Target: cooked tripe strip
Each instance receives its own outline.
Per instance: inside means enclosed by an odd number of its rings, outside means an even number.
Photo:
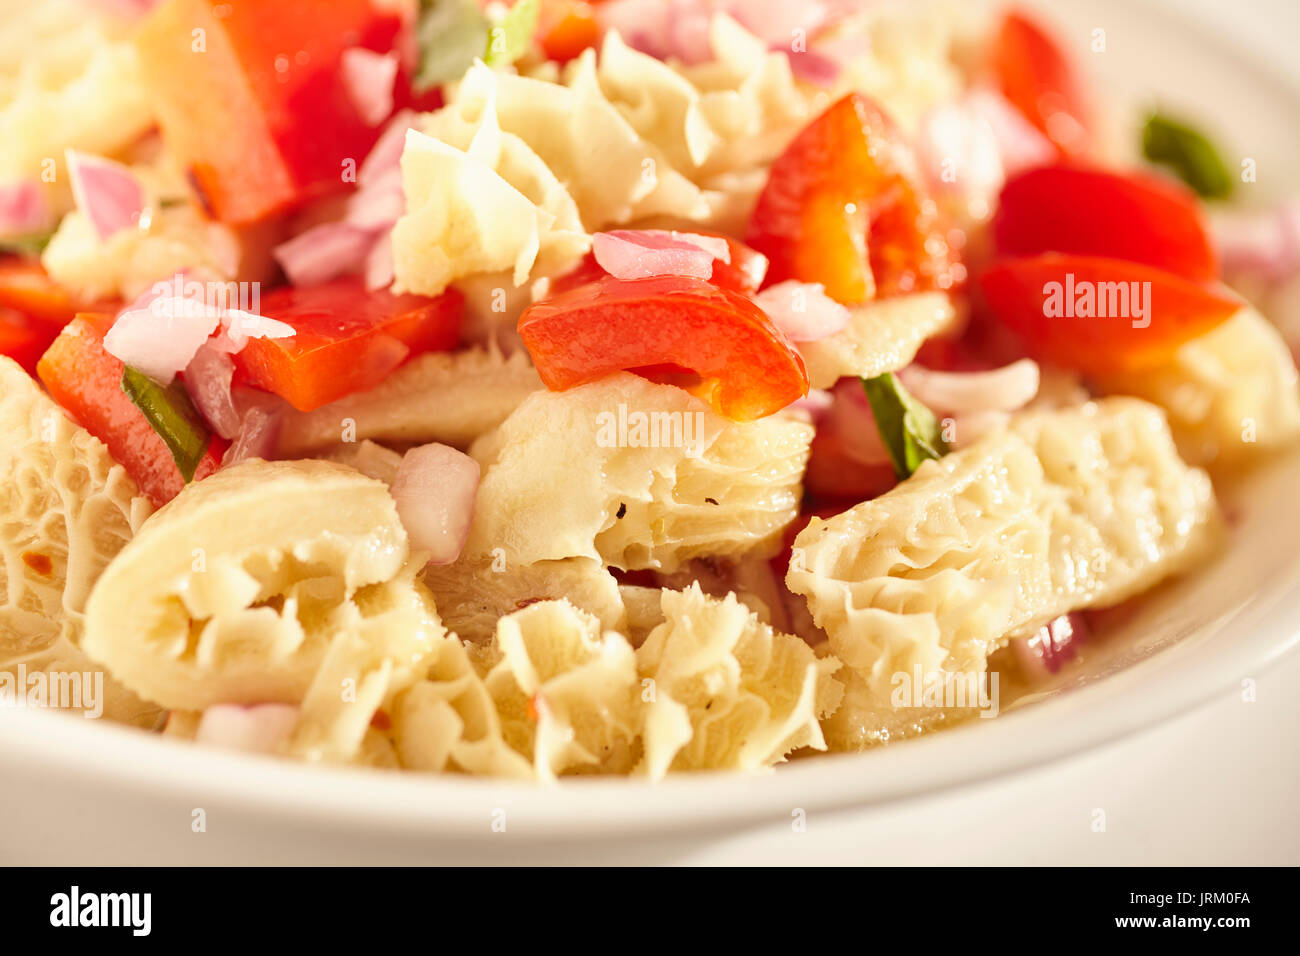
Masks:
[[[344,466],[322,461],[269,462],[250,460],[191,485],[153,516],[109,565],[92,592],[86,610],[85,649],[139,695],[169,708],[199,710],[216,703],[301,702],[333,637],[367,617],[361,590],[393,579],[408,557],[407,538],[385,485]]]
[[[539,602],[502,618],[489,645],[440,654],[428,677],[397,696],[393,710],[393,740],[401,765],[413,769],[525,777],[548,781],[567,774],[642,774],[658,780],[671,770],[710,769],[758,770],[778,762],[800,747],[826,749],[817,721],[834,710],[842,690],[831,675],[840,665],[834,658],[819,659],[801,639],[773,631],[733,597],[710,599],[695,585],[684,592],[663,590],[657,626],[636,652],[625,637],[565,600]]]
[[[0,4],[0,141],[6,145],[0,153],[0,182],[29,178],[49,182],[47,165],[52,159],[58,166],[57,181],[65,182],[64,153],[69,148],[104,154],[116,153],[146,133],[153,121],[134,45],[113,27],[114,17],[100,15],[94,8],[73,0],[3,0]]]
[[[148,517],[152,506],[100,441],[71,421],[13,360],[0,356],[0,528],[0,669],[11,670],[24,663],[28,672],[99,670],[79,651],[86,600],[98,576]],[[105,714],[111,718],[148,723],[157,711],[105,678]]]
[[[1178,457],[1161,410],[1137,399],[1115,398],[1065,411],[1026,413],[1013,420],[1012,429],[988,434],[967,448],[922,465],[913,476],[889,492],[825,521],[816,519],[796,538],[787,584],[794,593],[805,595],[814,621],[828,633],[832,650],[868,686],[851,694],[856,706],[873,708],[867,715],[842,713],[827,731],[832,747],[847,748],[868,742],[873,724],[878,737],[913,725],[917,715],[892,712],[891,687],[895,674],[984,674],[988,655],[1010,635],[1026,632],[1070,610],[1118,603],[1189,567],[1211,542],[1217,512],[1209,480],[1202,471],[1187,467]]]
[[[532,763],[537,780],[550,781],[565,773],[631,773],[640,753],[639,736],[643,711],[635,652],[621,633],[601,630],[599,621],[562,600],[538,603],[500,619],[495,639],[482,662],[490,667],[484,680],[501,720],[504,740]]]
[[[841,666],[834,657],[818,658],[802,639],[781,633],[764,624],[732,594],[721,600],[705,596],[695,583],[683,591],[663,590],[661,600],[663,622],[652,630],[636,653],[638,669],[647,685],[643,695],[647,701],[642,772],[657,780],[670,770],[715,769],[755,770],[784,760],[788,754],[799,748],[827,749],[818,721],[835,711],[843,689],[831,675]]]
[[[815,388],[828,388],[842,377],[851,376],[869,378],[900,369],[911,363],[925,340],[947,329],[954,321],[954,311],[949,297],[945,293],[931,292],[883,299],[852,309],[850,324],[837,333],[816,341],[803,343],[799,346],[807,367],[811,386]]]
[[[473,524],[464,554],[471,559],[496,552],[508,562],[525,564],[574,557],[594,558],[619,568],[674,570],[690,557],[776,550],[781,530],[795,517],[801,494],[800,485],[812,435],[811,426],[780,415],[749,423],[732,423],[683,390],[621,373],[565,392],[540,391],[529,396],[496,431],[487,435],[470,450],[483,468]]]
[[[288,753],[312,761],[341,762],[355,760],[364,753],[363,744],[374,716],[381,707],[390,707],[396,695],[421,679],[439,655],[454,652],[455,636],[447,636],[428,591],[412,579],[418,567],[410,563],[396,579],[358,589],[350,601],[340,605],[334,625],[336,631],[301,705],[299,720]]]
[[[1277,329],[1255,310],[1246,309],[1211,331],[1187,342],[1164,364],[1155,368],[1107,376],[1097,384],[1105,391],[1136,395],[1165,407],[1181,452],[1194,464],[1240,460],[1291,441],[1300,433],[1300,391],[1294,359]]]
[[[401,366],[377,386],[306,413],[287,408],[282,423],[277,455],[295,458],[336,444],[366,439],[395,444],[423,444],[437,442],[463,448],[484,433],[498,426],[530,393],[543,387],[525,352],[520,351],[508,357],[489,347],[448,353],[427,353]]]

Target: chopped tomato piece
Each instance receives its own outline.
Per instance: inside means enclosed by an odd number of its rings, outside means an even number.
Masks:
[[[220,220],[239,224],[257,220],[315,197],[344,189],[345,162],[360,163],[375,141],[381,127],[366,124],[348,92],[340,64],[343,50],[357,46],[384,53],[391,49],[404,22],[402,7],[363,0],[277,0],[273,2],[223,2],[219,0],[167,0],[143,23],[136,36],[143,79],[168,147],[189,172],[207,207]]]
[[[374,387],[410,355],[453,348],[459,340],[464,297],[452,290],[436,298],[367,290],[359,278],[349,277],[308,287],[283,287],[261,297],[260,314],[292,325],[297,332],[293,337],[253,339],[235,357],[236,367],[250,384],[281,396],[300,411],[309,411],[347,395]]]
[[[600,30],[591,5],[581,0],[544,0],[541,10],[536,35],[546,58],[560,62],[566,62],[577,57],[586,49],[596,46],[600,37]]]
[[[1150,366],[1168,358],[1179,346],[1219,325],[1242,307],[1243,301],[1225,291],[1215,291],[1172,274],[1141,264],[1116,259],[1052,254],[999,261],[979,278],[983,295],[995,318],[1020,336],[1032,357],[1092,374]]]
[[[36,366],[39,377],[53,398],[94,436],[104,443],[115,460],[120,462],[156,507],[174,498],[186,484],[166,444],[122,389],[123,363],[104,349],[102,336],[113,323],[113,315],[87,314],[76,317],[61,332]],[[194,481],[216,472],[229,443],[215,436],[195,471]]]
[[[53,327],[56,332],[75,316],[78,308],[66,291],[47,274],[38,260],[15,257],[0,259],[0,308],[9,308],[39,322]]]
[[[727,244],[730,262],[714,259],[710,284],[744,294],[751,294],[758,291],[768,270],[768,262],[765,256],[738,240],[712,232],[700,231],[693,234],[723,239]],[[551,294],[555,295],[588,283],[608,275],[595,259],[594,252],[589,252],[575,269],[555,279],[551,286]]]
[[[996,82],[1004,96],[1066,155],[1084,155],[1091,147],[1090,110],[1075,66],[1048,32],[1023,13],[1011,11],[1004,16],[992,48],[992,67]]]
[[[608,276],[530,306],[520,317],[518,328],[544,383],[553,390],[567,390],[620,370],[650,370],[655,379],[686,385],[722,415],[740,421],[754,420],[783,408],[807,393],[808,381],[802,358],[785,336],[748,297],[695,278],[660,277],[623,281]]]
[[[0,354],[12,358],[31,374],[35,374],[36,363],[57,334],[57,330],[45,324],[33,321],[26,315],[15,310],[0,306]]]
[[[1197,197],[1189,189],[1162,177],[1138,173],[1123,174],[1070,165],[1060,165],[1031,169],[1009,180],[1002,191],[993,227],[999,252],[1010,256],[1052,252],[1109,257],[1143,263],[1196,281],[1209,281],[1218,277],[1217,259]]]
[[[925,194],[913,176],[914,160],[892,123],[874,103],[857,93],[840,99],[799,134],[774,164],[751,221],[747,242],[771,260],[770,281],[795,280],[822,284],[831,297],[849,306],[879,296],[951,287],[959,274],[936,204]]]

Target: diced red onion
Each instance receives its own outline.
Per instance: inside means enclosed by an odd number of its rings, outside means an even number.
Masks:
[[[1004,428],[1010,423],[1010,413],[994,410],[982,410],[962,413],[953,413],[951,417],[951,431],[948,444],[952,449],[957,450],[968,446],[988,432]]]
[[[892,460],[880,434],[869,402],[859,379],[844,379],[832,388],[833,402],[826,419],[828,429],[837,438],[844,457],[864,467],[872,467],[890,464]]]
[[[1031,637],[1012,639],[1011,646],[1026,676],[1033,678],[1042,678],[1057,672],[1068,661],[1076,656],[1078,645],[1088,638],[1087,626],[1080,614],[1073,613],[1059,617],[1043,627]]]
[[[371,291],[385,289],[391,286],[395,277],[395,269],[393,247],[390,234],[384,234],[377,239],[366,259],[365,274],[366,288]]]
[[[279,432],[283,416],[283,403],[274,396],[249,389],[241,389],[235,404],[243,409],[238,432],[233,443],[227,450],[222,462],[223,468],[251,458],[272,459],[278,443]]]
[[[227,309],[222,315],[221,320],[225,337],[229,343],[231,352],[240,352],[251,338],[284,338],[296,335],[294,327],[281,321],[239,309]]]
[[[394,102],[394,86],[399,65],[399,56],[396,52],[380,53],[361,47],[351,47],[343,51],[340,62],[341,74],[345,88],[363,121],[370,126],[377,126],[392,113]]]
[[[791,340],[798,342],[816,341],[842,330],[849,322],[851,317],[847,308],[826,296],[822,285],[789,280],[770,287],[754,295],[754,301]]]
[[[389,231],[405,211],[405,197],[400,168],[375,177],[364,185],[349,199],[344,221],[349,224],[372,232]]]
[[[234,364],[228,353],[205,343],[197,351],[184,372],[184,380],[187,390],[197,409],[211,428],[221,437],[228,440],[233,439],[238,435],[241,425],[241,419],[235,407],[232,395]]]
[[[344,222],[332,222],[316,226],[275,247],[273,254],[292,284],[303,286],[322,283],[357,270],[370,250],[374,237],[372,231]]]
[[[125,18],[136,19],[148,14],[161,0],[91,0],[92,5],[110,14]]]
[[[838,80],[843,68],[839,60],[810,49],[799,51],[791,50],[788,42],[784,44],[773,44],[772,50],[786,53],[795,77],[805,82],[820,86],[830,87]]]
[[[103,341],[106,351],[163,385],[169,384],[179,372],[187,367],[199,349],[220,324],[220,312],[195,299],[181,298],[169,294],[155,298],[142,308],[121,312]]]
[[[212,705],[205,709],[200,718],[195,737],[197,742],[245,752],[269,754],[280,752],[288,743],[299,720],[299,709],[293,705],[273,703],[248,706],[229,704]]]
[[[998,92],[992,89],[975,88],[966,95],[965,103],[973,114],[988,124],[994,135],[1005,176],[1010,177],[1026,169],[1052,162],[1056,156],[1056,148],[1024,115]]]
[[[1030,359],[1022,359],[1001,368],[974,372],[951,372],[933,371],[913,364],[899,372],[900,381],[916,399],[931,409],[947,412],[1014,411],[1024,407],[1037,395],[1040,382],[1040,371],[1036,362]]]
[[[668,275],[707,279],[712,276],[714,259],[730,262],[730,252],[724,239],[663,230],[618,230],[609,232],[596,233],[593,237],[593,253],[598,264],[609,274],[619,279],[628,280]]]
[[[28,180],[0,185],[0,237],[20,237],[44,232],[51,224],[51,214],[45,193],[40,183]]]
[[[815,388],[809,390],[808,394],[792,403],[786,410],[797,414],[810,422],[815,423],[823,417],[831,408],[833,401],[833,397],[830,391]]]
[[[1284,279],[1300,270],[1300,201],[1291,200],[1272,210],[1231,212],[1215,217],[1213,221],[1214,234],[1222,262],[1223,271],[1229,275],[1245,273],[1260,276],[1269,281]]]
[[[809,38],[828,25],[832,18],[832,5],[820,0],[724,0],[719,6],[752,33],[768,44],[788,50],[796,34]]]
[[[140,183],[127,167],[114,161],[68,149],[66,157],[71,185],[76,206],[88,219],[100,240],[106,239],[121,230],[138,226],[145,205],[145,193]]]
[[[473,516],[480,471],[478,463],[472,458],[446,445],[433,443],[413,448],[406,452],[391,490],[400,517],[410,539],[411,550],[430,553],[433,564],[449,564],[458,558],[468,536]]]
[[[375,179],[400,167],[400,159],[404,149],[407,130],[413,128],[418,115],[412,109],[403,109],[393,116],[360,166],[357,172],[358,185],[367,186]]]

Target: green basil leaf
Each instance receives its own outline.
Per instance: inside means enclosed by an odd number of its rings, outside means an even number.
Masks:
[[[1148,119],[1143,129],[1142,138],[1143,153],[1147,160],[1167,167],[1203,198],[1226,198],[1232,193],[1234,183],[1232,177],[1216,149],[1206,136],[1191,126],[1155,112]]]
[[[490,29],[487,49],[484,59],[488,65],[495,66],[512,64],[524,55],[536,30],[540,13],[540,0],[518,0],[506,13],[503,18]]]
[[[437,86],[460,79],[478,57],[483,56],[488,46],[489,22],[476,0],[421,0],[416,30],[419,53],[419,63],[412,85],[417,92],[422,93]]]
[[[135,368],[126,366],[122,377],[121,388],[167,446],[185,482],[191,482],[198,465],[206,453],[211,441],[211,433],[196,410],[183,386],[177,381],[166,387],[160,385]]]
[[[927,459],[938,459],[949,451],[942,437],[940,424],[931,410],[912,397],[892,373],[886,373],[876,377],[861,379],[878,430],[900,480],[907,478]]]

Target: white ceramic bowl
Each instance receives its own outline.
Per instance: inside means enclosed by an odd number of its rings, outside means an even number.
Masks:
[[[1051,763],[1168,720],[1270,665],[1300,641],[1300,510],[1295,506],[1300,473],[1299,453],[1267,465],[1227,494],[1227,508],[1240,517],[1229,545],[1213,563],[1153,596],[1061,689],[997,718],[866,754],[804,758],[761,778],[701,773],[654,786],[626,780],[583,780],[548,789],[475,779],[319,769],[200,748],[80,718],[21,711],[0,714],[0,861],[109,863],[172,862],[519,862],[552,860],[668,862],[759,822],[790,821],[792,814],[853,809],[863,812]],[[1103,1],[1053,6],[1052,14],[1073,31],[1107,30],[1107,50],[1088,65],[1110,92],[1139,101],[1150,94],[1208,122],[1226,143],[1246,144],[1262,170],[1284,170],[1300,150],[1300,95],[1296,77],[1267,72],[1255,55],[1155,5]],[[205,832],[195,832],[193,822],[201,809]]]

